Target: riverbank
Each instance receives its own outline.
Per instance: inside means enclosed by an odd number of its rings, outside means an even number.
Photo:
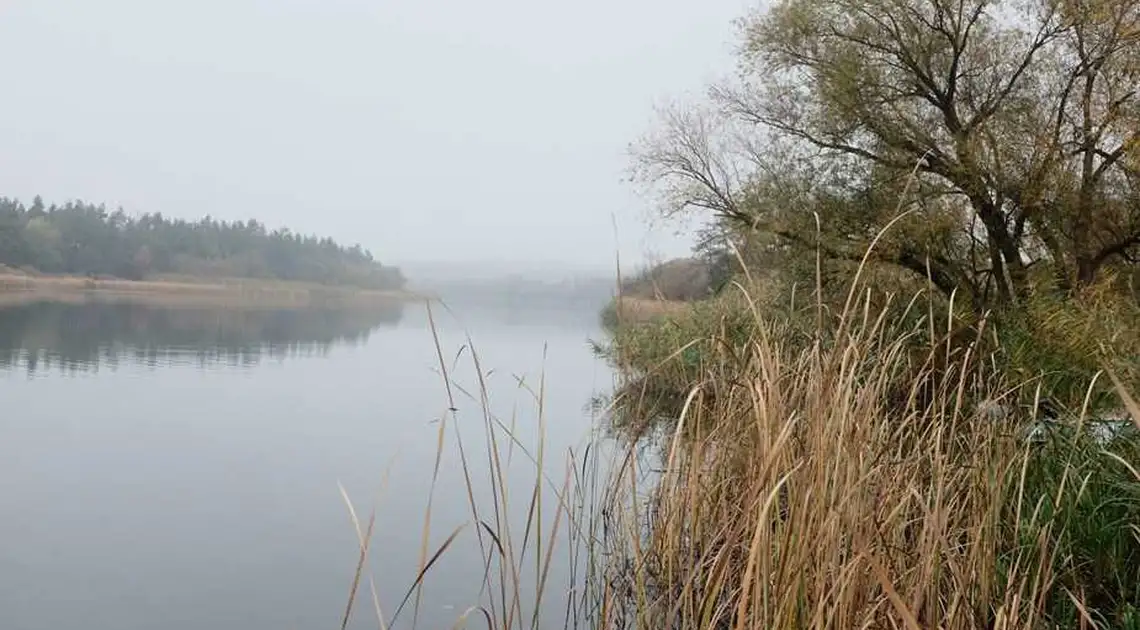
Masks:
[[[166,276],[140,281],[106,278],[23,274],[9,272],[0,274],[0,307],[37,301],[81,302],[86,301],[128,301],[167,306],[254,307],[271,308],[387,306],[396,303],[424,301],[425,297],[408,291],[358,289],[354,287],[243,278],[201,279],[184,276]]]
[[[1104,379],[1116,397],[1114,417],[1105,420],[1102,406],[1067,405],[1047,412],[1025,408],[1043,394],[1040,383],[1007,368],[1022,348],[1006,335],[941,355],[942,341],[924,341],[927,321],[868,303],[851,319],[823,310],[787,308],[732,290],[714,298],[687,302],[631,297],[614,300],[603,315],[611,336],[600,348],[622,378],[607,407],[607,429],[628,441],[630,453],[605,481],[604,525],[586,537],[591,556],[608,559],[594,588],[603,616],[593,627],[762,628],[931,627],[1022,630],[1031,628],[1134,627],[1140,611],[1140,540],[1134,528],[1140,505],[1140,411],[1125,387]],[[647,444],[661,453],[651,466],[630,463]],[[652,470],[653,483],[648,491],[635,484]]]

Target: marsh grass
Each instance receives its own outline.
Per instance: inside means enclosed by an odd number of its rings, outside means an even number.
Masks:
[[[473,390],[460,387],[452,378],[437,335],[436,348],[448,409],[438,426],[436,473],[444,460],[458,461],[467,491],[469,522],[442,524],[445,536],[434,535],[431,496],[422,526],[421,562],[397,608],[386,618],[373,587],[370,595],[380,628],[417,620],[423,587],[437,561],[462,540],[474,540],[485,559],[479,600],[459,616],[457,626],[503,629],[539,627],[673,629],[926,628],[1016,630],[1034,628],[1140,628],[1140,450],[1134,433],[1097,443],[1079,428],[1089,421],[1086,408],[1042,441],[1027,441],[1024,414],[994,415],[995,404],[1020,399],[1038,384],[1010,381],[970,346],[935,370],[929,361],[914,365],[913,339],[920,329],[854,298],[835,327],[806,345],[752,307],[747,336],[719,355],[711,351],[683,372],[690,381],[679,412],[664,425],[648,423],[626,439],[601,437],[580,451],[548,452],[542,440],[524,445],[514,422],[491,413],[487,385],[481,375]],[[357,592],[365,582],[374,514],[360,519],[346,496],[360,542],[360,556],[342,628],[361,605]],[[479,403],[482,440],[466,443],[457,429],[457,399]],[[648,413],[635,381],[610,403],[627,414]],[[540,437],[548,419],[541,379],[532,392]],[[1140,409],[1117,382],[1115,389],[1136,423]],[[716,339],[678,339],[672,354],[698,343],[717,348]],[[484,375],[477,351],[466,357]],[[919,327],[947,325],[918,317]],[[520,485],[517,465],[530,472]]]

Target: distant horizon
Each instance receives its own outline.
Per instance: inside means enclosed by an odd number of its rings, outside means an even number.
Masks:
[[[615,274],[619,268],[616,256],[607,261],[591,262],[578,260],[536,259],[519,259],[489,258],[462,260],[433,260],[429,259],[403,260],[377,258],[380,263],[397,267],[411,280],[414,273],[432,276],[482,278],[491,278],[515,275],[545,275],[555,273]],[[645,265],[692,255],[690,251],[667,256],[653,256],[645,255],[632,260],[622,257],[620,267],[622,274],[628,274]]]
[[[382,262],[478,259],[488,252],[522,261],[550,259],[605,267],[617,252],[634,264],[652,252],[664,258],[687,251],[690,238],[655,229],[655,200],[630,182],[630,146],[655,128],[655,107],[686,93],[703,93],[705,86],[735,72],[733,21],[749,6],[747,0],[716,0],[710,3],[635,1],[616,5],[598,0],[540,7],[522,0],[491,0],[477,4],[452,0],[429,5],[412,0],[297,2],[232,0],[162,3],[142,0],[17,2],[6,4],[0,26],[0,53],[22,61],[4,66],[5,86],[13,93],[0,124],[0,192],[28,201],[38,192],[49,202],[70,199],[181,218],[249,219],[368,248]],[[580,34],[590,32],[590,44],[583,47]]]

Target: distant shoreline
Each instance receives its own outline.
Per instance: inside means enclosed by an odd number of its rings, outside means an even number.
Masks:
[[[54,301],[79,303],[93,301],[115,301],[140,302],[160,306],[255,307],[272,308],[389,306],[396,304],[425,301],[425,297],[410,291],[365,289],[347,286],[248,278],[197,278],[181,276],[169,276],[139,281],[110,278],[93,278],[69,275],[35,275],[6,272],[0,274],[0,306],[12,306],[37,301]]]

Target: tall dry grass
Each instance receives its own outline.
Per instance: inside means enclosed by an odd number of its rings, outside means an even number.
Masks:
[[[626,530],[646,529],[645,539],[616,545],[637,568],[621,577],[637,604],[615,609],[606,626],[705,628],[1032,627],[1040,619],[1032,585],[1050,579],[1027,565],[1002,586],[994,576],[1001,545],[1002,510],[1012,489],[1004,482],[1017,468],[1019,444],[1011,430],[979,414],[965,397],[976,392],[944,377],[935,399],[899,412],[891,403],[892,387],[906,370],[907,345],[878,319],[852,331],[843,343],[789,355],[776,337],[761,333],[752,342],[742,368],[731,373],[711,367],[707,378],[693,389],[670,440],[664,474],[640,513],[628,512]]]
[[[446,446],[453,423],[440,422],[438,467],[443,458],[457,458],[465,474],[471,518],[430,546],[431,512],[425,517],[421,566],[394,615],[386,618],[375,605],[381,628],[418,606],[421,586],[437,560],[462,536],[474,537],[486,560],[482,595],[460,619],[460,625],[505,629],[550,627],[552,618],[572,628],[705,629],[925,628],[1017,630],[1035,628],[1139,628],[1140,620],[1140,476],[1135,438],[1093,444],[1074,431],[1047,452],[1026,437],[1024,416],[994,412],[1034,383],[1009,383],[968,347],[942,364],[915,363],[912,338],[920,333],[855,302],[833,331],[812,345],[788,345],[778,326],[754,310],[755,333],[729,360],[701,364],[681,411],[659,440],[658,467],[647,484],[641,440],[618,441],[619,448],[552,454],[517,442],[515,427],[490,413],[485,382],[469,393],[450,381],[442,351],[438,356],[451,411],[460,395],[481,403],[486,440]],[[508,470],[512,459],[531,468],[531,479],[521,492]],[[353,593],[365,569],[370,527],[358,524],[362,550]],[[567,573],[568,591],[549,590],[552,566]],[[480,503],[472,489],[482,479],[495,490],[490,503]],[[637,393],[626,391],[614,404],[637,405]],[[1140,407],[1120,391],[1135,423]],[[534,394],[544,423],[542,385]]]

